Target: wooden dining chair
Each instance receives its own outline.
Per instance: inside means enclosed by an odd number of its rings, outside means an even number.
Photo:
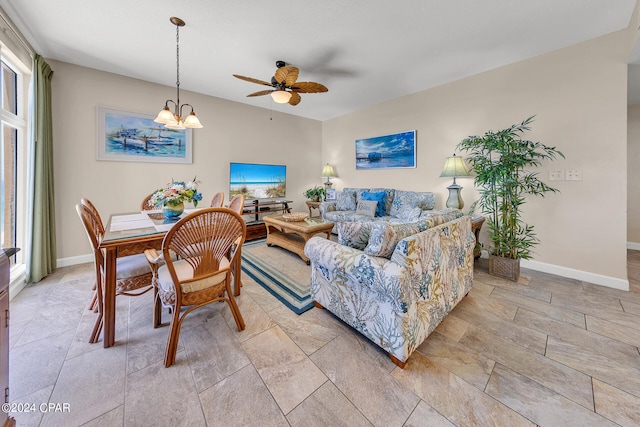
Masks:
[[[152,205],[149,205],[149,201],[153,195],[153,193],[152,193],[148,195],[142,200],[141,205],[140,207],[141,211],[149,210],[153,210],[157,208],[156,207]]]
[[[245,196],[242,194],[237,194],[232,197],[232,198],[229,203],[228,208],[236,212],[241,215],[242,215],[244,204]]]
[[[89,199],[83,198],[81,200],[81,204],[89,209],[94,216],[96,220],[96,226],[100,229],[99,233],[104,234],[104,228],[102,220],[98,210],[92,202]],[[91,301],[89,305],[89,309],[97,313],[99,307],[98,301],[97,282],[94,282],[93,287],[92,285],[93,295]]]
[[[222,192],[218,192],[213,196],[210,207],[223,207],[224,199],[224,193]]]
[[[232,268],[246,235],[246,226],[241,216],[228,208],[206,208],[189,215],[177,222],[169,231],[163,240],[162,251],[177,256],[165,257],[165,265],[159,265],[153,281],[158,297],[155,302],[171,309],[172,315],[165,354],[165,367],[175,364],[176,353],[182,321],[193,310],[216,301],[224,301],[229,305],[238,329],[243,331],[246,326],[231,290]],[[148,249],[144,252],[151,264],[156,264],[161,257],[155,249]]]
[[[93,343],[97,342],[103,327],[103,303],[104,281],[104,255],[99,246],[104,236],[105,230],[99,215],[84,204],[76,204],[76,210],[81,220],[93,250],[96,279],[96,294],[98,314],[89,342]],[[152,289],[152,269],[143,254],[118,257],[116,267],[116,295],[139,296]]]

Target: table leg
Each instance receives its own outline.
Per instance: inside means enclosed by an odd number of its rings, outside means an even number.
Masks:
[[[107,348],[113,346],[115,341],[115,325],[116,303],[116,271],[117,247],[110,247],[106,249],[105,260],[105,279],[104,302],[103,314],[104,328],[103,339],[104,347]]]

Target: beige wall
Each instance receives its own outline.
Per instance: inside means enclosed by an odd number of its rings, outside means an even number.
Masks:
[[[559,148],[567,159],[545,164],[539,169],[542,179],[548,181],[549,169],[579,169],[583,171],[583,181],[562,181],[552,182],[562,193],[529,200],[524,209],[525,220],[534,225],[542,243],[537,247],[532,267],[580,278],[575,270],[589,273],[587,279],[603,276],[602,285],[612,278],[614,286],[623,287],[626,280],[626,150],[626,88],[628,41],[623,31],[392,101],[323,123],[323,159],[337,166],[336,187],[380,186],[412,190],[430,190],[436,193],[437,207],[443,207],[451,179],[438,178],[445,158],[453,153],[457,143],[467,136],[481,134],[490,129],[498,130],[537,114],[529,138]],[[354,139],[387,134],[411,129],[417,129],[417,169],[355,171]],[[462,194],[467,208],[477,197],[471,179],[459,179],[458,183],[464,187]]]
[[[201,183],[205,206],[216,191],[224,191],[228,199],[229,162],[285,164],[287,168],[287,196],[295,202],[293,206],[296,210],[307,211],[302,194],[306,188],[321,184],[321,122],[284,114],[272,113],[267,110],[181,90],[181,101],[194,105],[204,128],[193,131],[193,165],[103,161],[96,161],[96,105],[136,112],[154,114],[161,109],[166,99],[175,98],[175,89],[61,62],[48,60],[54,72],[52,83],[57,244],[58,258],[62,260],[62,264],[75,262],[72,258],[90,253],[90,248],[74,206],[84,196],[96,204],[105,221],[110,214],[138,210],[142,197],[173,179],[189,180],[197,175]]]
[[[502,128],[537,114],[530,138],[559,148],[568,157],[538,169],[546,181],[549,169],[582,169],[584,181],[559,181],[553,183],[562,193],[531,199],[525,208],[525,220],[535,225],[541,241],[530,267],[570,276],[585,272],[588,280],[605,284],[611,279],[616,287],[626,280],[627,171],[624,166],[627,158],[626,87],[628,42],[620,32],[392,101],[322,123],[274,112],[272,121],[267,110],[187,92],[181,98],[194,105],[206,128],[194,131],[194,164],[176,165],[95,161],[96,105],[154,114],[165,99],[173,97],[175,89],[50,60],[55,73],[53,82],[58,254],[61,259],[87,254],[89,249],[73,207],[82,196],[92,199],[106,217],[111,213],[136,210],[142,196],[171,178],[189,178],[198,174],[206,200],[216,191],[228,191],[228,162],[235,161],[287,164],[288,196],[296,201],[295,210],[305,210],[301,191],[322,181],[316,173],[326,161],[336,166],[339,177],[334,180],[337,190],[345,186],[376,186],[436,192],[438,208],[443,207],[451,180],[438,178],[445,158],[453,153],[456,145],[464,137]],[[417,169],[355,171],[354,140],[411,129],[417,129]],[[460,179],[467,208],[477,197],[472,179]]]
[[[636,250],[640,245],[640,170],[638,166],[640,163],[640,105],[628,105],[628,149],[627,154],[628,186],[628,193],[627,200],[628,206],[627,213],[628,240]]]

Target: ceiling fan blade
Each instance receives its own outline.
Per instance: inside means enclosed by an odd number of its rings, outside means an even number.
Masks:
[[[251,97],[267,95],[275,91],[273,90],[264,90],[262,91],[261,91],[249,94],[247,97]]]
[[[291,66],[283,66],[285,67],[278,68],[275,73],[274,77],[277,82],[286,86],[292,86],[296,82],[299,73],[299,69],[295,67]]]
[[[239,79],[254,83],[272,87],[273,86],[271,83],[257,79],[249,77],[233,74],[233,76]]]
[[[290,92],[292,95],[289,101],[287,102],[291,105],[294,106],[299,104],[301,100],[301,98],[299,94],[294,92]]]
[[[298,82],[291,86],[291,88],[294,92],[303,93],[315,93],[328,92],[328,88],[323,85],[319,83],[313,82]]]

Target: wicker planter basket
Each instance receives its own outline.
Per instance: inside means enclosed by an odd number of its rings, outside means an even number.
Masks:
[[[520,273],[520,259],[513,259],[507,258],[491,255],[489,255],[489,274],[500,277],[506,278],[513,281],[517,281],[519,277]]]

